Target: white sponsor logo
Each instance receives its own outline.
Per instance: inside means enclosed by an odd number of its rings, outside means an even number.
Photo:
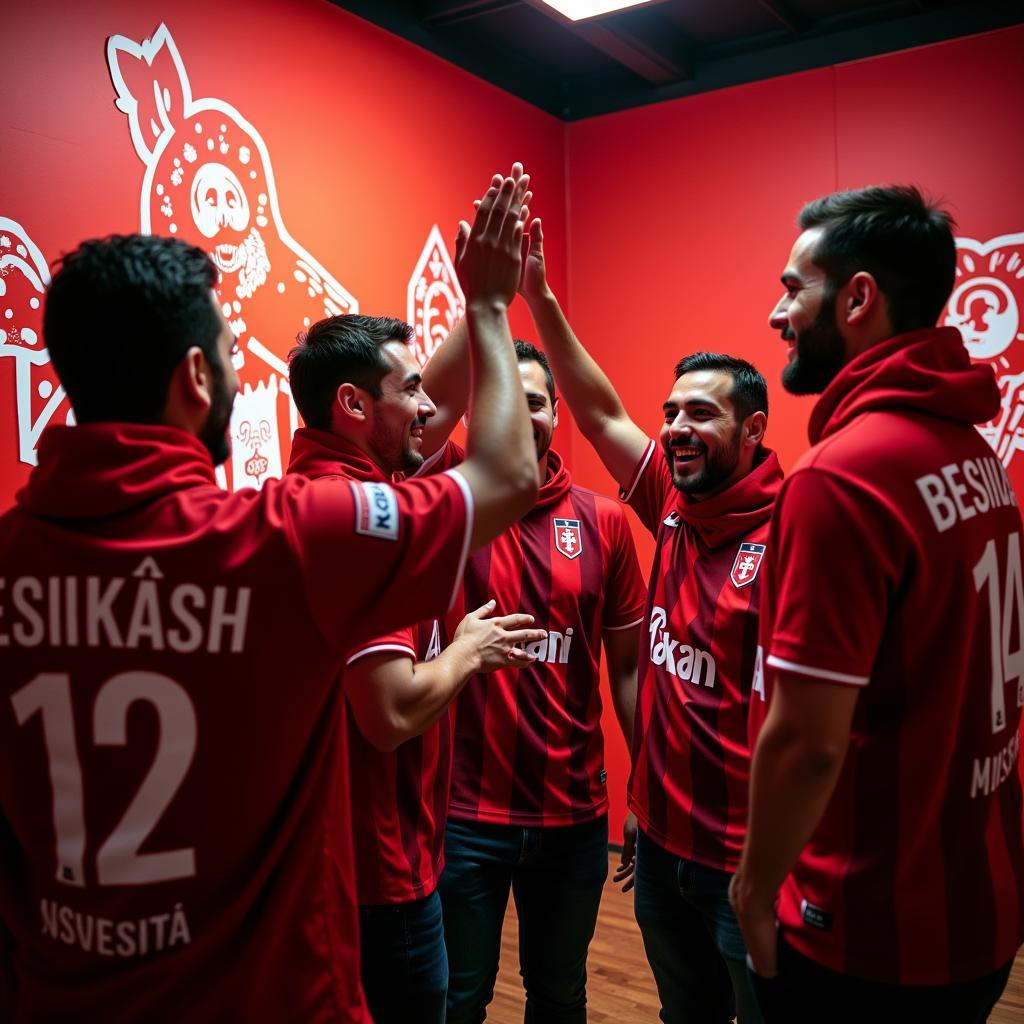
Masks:
[[[649,625],[649,654],[651,663],[657,666],[664,666],[666,671],[677,678],[710,688],[714,687],[716,676],[716,662],[710,653],[690,646],[672,637],[664,627],[667,621],[667,614],[664,608],[656,605],[652,610]]]
[[[356,503],[356,513],[355,528],[357,533],[393,541],[398,539],[399,515],[396,495],[388,484],[380,482],[351,483]]]
[[[546,637],[525,646],[525,652],[538,661],[550,664],[566,664],[568,660],[574,631],[572,627],[567,627],[563,633],[557,630],[549,630]]]

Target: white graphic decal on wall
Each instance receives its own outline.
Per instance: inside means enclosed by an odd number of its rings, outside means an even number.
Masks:
[[[182,58],[166,25],[161,24],[151,39],[138,43],[123,36],[112,36],[107,43],[107,62],[117,96],[116,106],[127,116],[133,145],[145,168],[140,201],[140,226],[143,233],[184,234],[199,242],[211,255],[222,275],[216,292],[224,314],[238,338],[239,353],[235,363],[251,386],[248,396],[261,395],[261,406],[280,393],[288,398],[288,424],[292,432],[299,421],[287,382],[286,356],[297,332],[323,317],[358,311],[358,301],[288,232],[283,221],[268,148],[259,132],[230,104],[218,98],[194,99]],[[276,405],[273,414],[259,419],[273,435],[259,444],[259,457],[249,448],[233,457],[234,487],[281,474],[282,457]],[[238,475],[239,459],[258,468],[261,457],[269,460],[266,473]]]
[[[283,475],[278,442],[277,411],[279,389],[277,375],[271,374],[268,385],[261,380],[254,389],[247,383],[243,385],[235,400],[230,423],[232,442],[232,470],[235,487],[246,486],[261,487],[266,479]]]
[[[13,359],[15,368],[15,401],[18,435],[18,459],[31,466],[37,464],[37,445],[43,429],[54,419],[74,422],[62,387],[58,383],[42,339],[42,308],[44,292],[50,281],[47,265],[39,249],[17,221],[0,216],[0,321],[3,331],[0,356]]]
[[[1016,453],[1024,449],[1024,344],[1024,231],[997,237],[984,243],[968,238],[957,238],[956,280],[942,323],[959,328],[972,359],[989,363],[995,371],[1002,395],[1002,404],[998,418],[980,427],[980,432],[987,439],[1005,467],[1009,467]]]
[[[465,299],[457,279],[453,264],[438,226],[433,225],[408,285],[407,300],[407,319],[414,329],[413,348],[420,365],[425,363],[448,334],[456,322],[465,312]]]

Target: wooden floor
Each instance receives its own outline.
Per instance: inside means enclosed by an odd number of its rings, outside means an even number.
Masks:
[[[588,1024],[657,1024],[660,1005],[632,910],[632,894],[623,895],[612,883],[610,870],[588,964]],[[518,969],[518,933],[513,904],[510,900],[503,936],[500,970],[488,1016],[489,1024],[522,1024],[523,992]],[[990,1017],[990,1024],[1024,1024],[1024,956],[1022,952],[1018,957],[1003,999]],[[610,858],[613,871],[619,857],[614,854]]]

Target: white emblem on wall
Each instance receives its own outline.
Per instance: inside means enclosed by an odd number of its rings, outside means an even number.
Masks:
[[[54,417],[73,423],[73,416],[54,372],[42,338],[42,307],[45,289],[51,283],[47,265],[39,249],[17,221],[0,216],[0,318],[3,334],[0,344],[0,357],[13,358],[15,367],[15,400],[18,434],[18,459],[31,466],[37,464],[37,445],[42,431]]]
[[[433,225],[409,282],[407,294],[407,320],[414,330],[413,348],[418,361],[422,367],[446,337],[456,322],[465,312],[465,300],[451,259],[438,226]]]
[[[959,328],[972,359],[990,363],[995,372],[1002,395],[1001,411],[997,419],[979,428],[999,457],[1004,467],[1008,467],[1018,451],[1024,450],[1024,344],[1024,231],[997,237],[984,243],[968,238],[957,238],[957,263],[955,284],[942,323]]]
[[[259,132],[230,104],[218,98],[194,99],[182,58],[167,27],[162,23],[152,38],[139,43],[121,35],[109,37],[106,60],[117,95],[116,106],[127,116],[134,149],[145,166],[140,199],[140,229],[146,233],[185,235],[204,246],[222,273],[216,296],[238,339],[240,354],[235,363],[253,387],[264,386],[263,402],[271,392],[288,396],[288,426],[293,432],[298,420],[287,382],[286,358],[296,333],[323,317],[358,311],[358,301],[288,232],[282,218],[269,152]],[[260,446],[260,454],[269,460],[268,475],[280,476],[282,456],[276,415],[264,419],[273,436]],[[234,487],[252,482],[248,475],[234,476]],[[242,451],[242,463],[256,456]],[[233,471],[240,465],[237,455],[232,461]]]
[[[260,381],[254,389],[246,382],[235,399],[230,422],[230,431],[232,439],[232,470],[235,487],[248,486],[259,488],[269,478],[282,476],[282,469],[277,421],[278,377],[272,373],[268,384]]]

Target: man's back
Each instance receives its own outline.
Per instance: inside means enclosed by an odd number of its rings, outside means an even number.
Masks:
[[[209,458],[199,442],[172,428],[113,425],[51,430],[41,451],[40,466],[16,508],[0,520],[2,695],[0,707],[0,797],[4,814],[0,913],[14,934],[22,1019],[368,1021],[359,986],[343,710],[337,679],[343,653],[351,642],[409,617],[444,612],[460,572],[466,519],[461,486],[448,475],[391,488],[291,479],[232,496],[216,487]]]

